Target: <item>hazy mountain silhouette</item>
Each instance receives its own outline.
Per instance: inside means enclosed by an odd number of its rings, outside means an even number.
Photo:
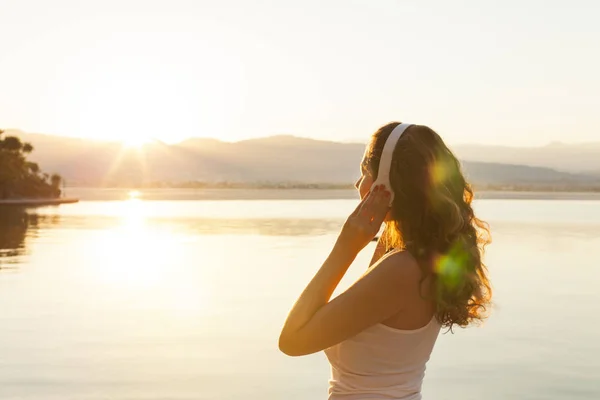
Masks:
[[[564,171],[580,173],[594,173],[600,176],[600,142],[577,144],[567,144],[555,142],[541,147],[524,148],[501,146],[469,145],[453,146],[452,150],[463,160],[498,163],[507,163],[551,168]]]
[[[142,150],[126,149],[119,143],[7,131],[7,135],[15,133],[35,146],[34,159],[46,170],[62,174],[69,185],[118,185],[139,184],[143,182],[181,182],[190,181],[255,183],[259,182],[322,183],[349,184],[359,176],[359,163],[364,151],[364,144],[322,141],[283,135],[249,140],[232,143],[212,139],[194,138],[173,145],[157,142],[145,145]],[[513,185],[538,186],[566,185],[587,186],[600,186],[599,175],[564,172],[542,166],[531,166],[546,162],[560,168],[562,159],[566,160],[562,169],[568,170],[600,171],[600,147],[588,146],[576,160],[575,153],[576,145],[554,145],[533,149],[481,146],[458,146],[454,149],[462,158],[464,168],[470,180],[476,185],[507,186]],[[536,154],[528,165],[515,165],[525,161],[528,154]]]

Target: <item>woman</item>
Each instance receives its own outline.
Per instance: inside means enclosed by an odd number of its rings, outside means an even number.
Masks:
[[[372,186],[377,178],[386,140],[400,124],[391,123],[379,129],[372,137],[361,164],[361,176],[356,185],[361,197],[361,202],[345,223],[329,256],[293,306],[280,336],[279,344],[280,350],[291,356],[305,355],[324,350],[332,366],[329,393],[330,400],[419,399],[425,367],[441,328],[464,327],[485,317],[484,313],[491,299],[491,290],[482,259],[483,247],[490,241],[488,226],[475,217],[471,204],[473,193],[461,172],[459,162],[437,134],[427,126],[411,125],[405,129],[390,150],[389,180],[392,192],[381,185]],[[367,272],[345,292],[330,301],[330,297],[356,256],[378,233],[383,223],[384,229]]]

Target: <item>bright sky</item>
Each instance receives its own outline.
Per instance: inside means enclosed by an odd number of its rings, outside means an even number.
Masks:
[[[505,0],[497,1],[275,0],[271,1],[133,0],[0,0],[0,127],[54,134],[135,141],[153,137],[172,143],[194,135],[230,140],[278,134],[290,134],[330,140],[365,140],[377,127],[394,119],[430,125],[450,143],[481,143],[515,145],[539,145],[552,141],[579,142],[600,140],[597,118],[600,101],[600,1]]]

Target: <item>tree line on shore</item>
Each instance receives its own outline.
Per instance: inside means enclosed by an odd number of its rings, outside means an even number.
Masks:
[[[22,142],[20,138],[16,136],[5,136],[4,131],[0,130],[0,199],[41,198],[57,198],[61,196],[61,187],[63,180],[61,176],[57,174],[50,174],[43,172],[38,164],[29,160],[28,157],[35,148],[30,143]]]

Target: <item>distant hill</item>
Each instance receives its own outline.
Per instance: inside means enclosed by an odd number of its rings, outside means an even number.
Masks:
[[[557,171],[549,168],[495,163],[487,163],[467,161],[461,161],[468,179],[471,183],[477,186],[490,188],[509,189],[526,189],[549,190],[560,189],[562,190],[571,188],[576,189],[595,188],[600,190],[600,178],[589,174],[579,174]]]
[[[36,149],[32,158],[46,169],[60,173],[70,185],[110,186],[131,185],[152,182],[187,182],[191,181],[253,183],[280,183],[351,184],[359,176],[359,163],[364,151],[364,144],[322,141],[283,135],[249,140],[232,143],[211,139],[193,138],[174,145],[157,142],[145,145],[142,152],[135,149],[124,149],[120,143],[86,140],[46,135],[15,132],[25,140],[31,142]],[[456,152],[473,156],[476,160],[464,157],[463,166],[470,181],[478,186],[497,188],[583,188],[600,187],[600,175],[563,172],[551,168],[491,162],[479,162],[486,157],[477,154],[473,147],[462,147]],[[600,148],[595,155],[600,159]],[[513,149],[516,155],[522,149]]]
[[[531,166],[545,167],[565,171],[579,173],[588,173],[600,175],[600,142],[592,142],[594,143],[574,144],[552,143],[546,146],[526,148],[499,146],[471,145],[462,145],[452,146],[452,150],[463,160],[496,163],[506,163]]]

